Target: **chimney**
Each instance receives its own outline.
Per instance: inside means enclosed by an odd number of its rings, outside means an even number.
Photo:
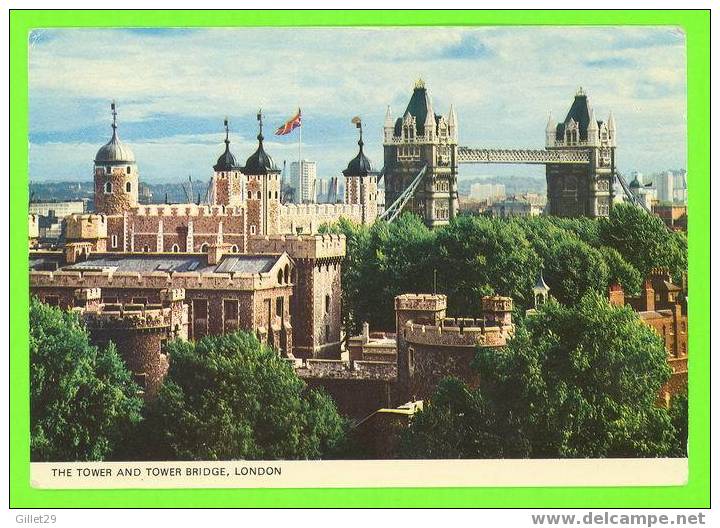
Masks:
[[[641,296],[641,308],[644,309],[640,311],[655,311],[655,291],[652,286],[651,279],[646,279],[644,283],[643,290]]]
[[[369,323],[364,321],[363,326],[363,331],[362,335],[363,337],[363,342],[365,343],[369,342],[369,336],[370,330]]]
[[[221,243],[223,244],[210,244],[208,252],[208,265],[218,265],[224,254],[231,253],[231,244]]]
[[[611,305],[623,307],[625,303],[625,298],[624,291],[621,285],[617,282],[610,285],[608,295],[608,299]]]

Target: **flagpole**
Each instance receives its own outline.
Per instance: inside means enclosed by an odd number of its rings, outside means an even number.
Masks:
[[[300,189],[300,194],[299,199],[302,204],[302,179],[303,175],[302,156],[302,120],[300,126],[298,146],[298,186]],[[298,110],[298,114],[301,119],[301,112],[299,107]]]

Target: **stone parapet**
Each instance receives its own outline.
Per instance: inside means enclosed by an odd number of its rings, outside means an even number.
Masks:
[[[264,274],[246,275],[223,273],[177,272],[169,273],[158,271],[146,273],[116,273],[106,270],[95,270],[91,271],[30,271],[30,288],[46,287],[123,288],[143,288],[160,290],[171,287],[189,290],[197,289],[212,290],[245,290],[252,291],[278,287],[276,279],[268,273]]]
[[[344,234],[324,234],[322,235],[286,235],[256,236],[248,238],[248,253],[276,254],[287,252],[292,259],[314,259],[340,257],[346,256],[346,239]]]
[[[409,322],[404,327],[405,332],[404,337],[406,342],[410,344],[421,344],[431,346],[456,347],[495,346],[502,346],[506,343],[507,335],[503,328],[498,326],[449,326],[441,325],[437,326],[416,324]]]
[[[90,240],[107,237],[107,216],[100,214],[73,214],[65,218],[65,235],[67,240]]]
[[[234,216],[244,214],[245,208],[241,206],[207,205],[200,205],[189,203],[187,204],[162,204],[144,205],[136,207],[131,210],[131,214],[138,216],[160,216],[205,217]]]
[[[293,366],[298,376],[304,379],[331,379],[354,380],[393,381],[397,380],[397,365],[393,362],[367,361],[354,361],[311,359],[287,359]]]
[[[395,310],[418,311],[418,310],[427,311],[439,311],[447,309],[447,296],[440,294],[404,294],[395,297]]]
[[[84,313],[85,322],[92,331],[101,330],[116,330],[120,329],[145,330],[170,329],[172,325],[172,310],[168,308],[147,308],[143,305],[131,304],[105,304],[100,311],[88,311]]]

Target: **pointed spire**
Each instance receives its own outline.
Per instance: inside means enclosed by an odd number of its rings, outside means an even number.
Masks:
[[[556,125],[553,119],[552,112],[550,112],[549,115],[547,124],[546,128],[546,132],[550,133],[551,132],[555,133]]]
[[[597,132],[599,129],[597,121],[595,117],[594,109],[591,109],[590,114],[588,126],[588,131],[593,131]]]
[[[394,123],[393,119],[390,104],[389,106],[388,104],[386,113],[384,126],[387,127],[393,127]]]
[[[611,133],[615,131],[616,127],[614,116],[614,115],[611,109],[608,120],[608,128]]]
[[[227,117],[226,116],[224,120],[224,124],[226,135],[225,139],[224,141],[226,145],[226,148],[229,148],[230,141],[229,140],[229,122]]]
[[[454,106],[452,103],[450,106],[448,120],[448,126],[453,127],[457,125],[457,117]]]

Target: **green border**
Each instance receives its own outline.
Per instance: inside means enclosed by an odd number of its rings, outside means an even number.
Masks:
[[[710,265],[710,134],[709,100],[710,96],[710,10],[575,11],[143,11],[43,11],[27,10],[10,12],[10,229],[11,262],[10,273],[10,339],[11,507],[432,507],[574,507],[579,508],[682,507],[705,508],[710,507]],[[689,190],[690,225],[689,238],[689,309],[692,325],[690,372],[690,439],[689,482],[686,486],[662,487],[569,488],[426,488],[356,489],[215,489],[147,490],[40,490],[29,487],[29,456],[28,263],[27,240],[28,186],[28,30],[40,27],[101,27],[304,26],[512,25],[669,25],[681,27],[687,34],[688,110],[688,171],[692,180]]]

